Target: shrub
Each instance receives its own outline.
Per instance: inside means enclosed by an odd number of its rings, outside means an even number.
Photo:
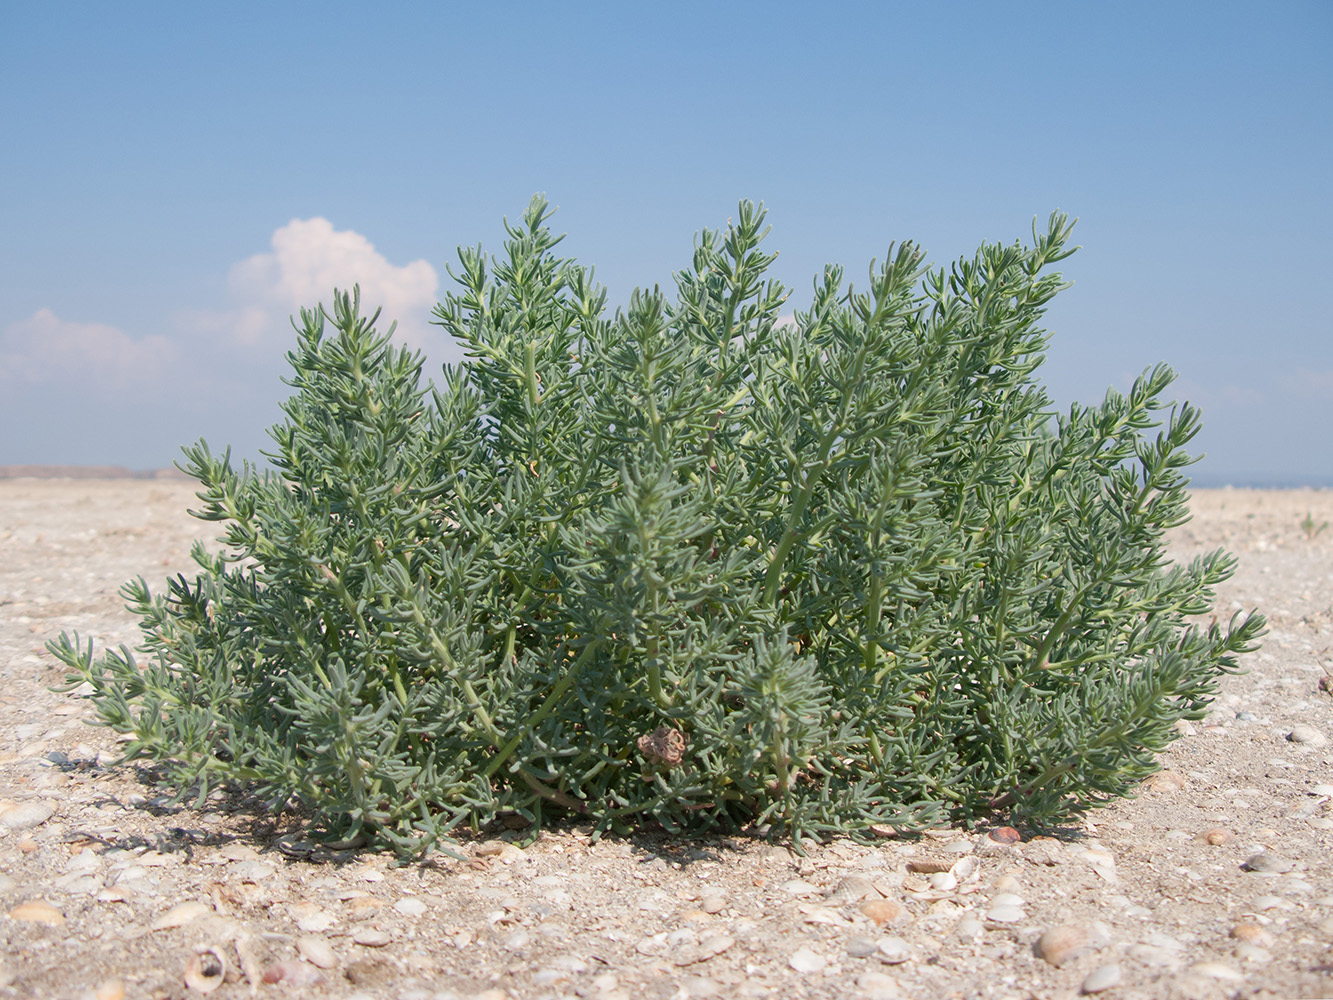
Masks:
[[[122,590],[142,625],[146,662],[63,635],[50,647],[91,690],[98,714],[184,794],[223,782],[260,790],[276,808],[298,803],[329,838],[364,834],[407,855],[447,844],[452,830],[515,814],[538,825],[555,815],[584,817],[599,833],[653,818],[672,830],[766,828],[802,837],[995,818],[1045,828],[1131,792],[1184,719],[1196,719],[1264,627],[1258,615],[1197,627],[1235,561],[1221,551],[1180,566],[1164,559],[1163,531],[1188,519],[1184,447],[1200,426],[1196,409],[1160,402],[1173,374],[1160,365],[1095,407],[1076,406],[1057,418],[1035,376],[1047,337],[1036,323],[1063,282],[1046,267],[1070,255],[1068,220],[1055,214],[1029,247],[988,245],[947,269],[928,269],[914,244],[898,246],[858,290],[826,267],[807,311],[783,318],[787,289],[765,278],[763,211],[746,202],[726,232],[703,231],[671,297],[642,289],[612,315],[589,269],[555,255],[546,202],[535,198],[498,260],[466,248],[436,319],[467,351],[436,387],[420,388],[421,357],[394,347],[350,293],[301,315],[284,421],[272,429],[271,471],[235,467],[199,441],[181,467],[200,482],[198,517],[226,525],[217,554],[195,547],[199,573],[153,596],[142,578]]]

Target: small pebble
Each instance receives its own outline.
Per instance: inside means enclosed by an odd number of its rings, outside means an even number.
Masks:
[[[806,947],[801,947],[789,956],[788,963],[793,969],[804,974],[809,974],[822,971],[827,965],[826,958]]]
[[[817,887],[801,880],[797,879],[784,882],[778,886],[779,889],[792,895],[813,895],[819,892]]]
[[[985,926],[981,921],[969,916],[961,919],[958,923],[955,929],[955,933],[958,937],[965,938],[974,938],[982,935],[985,931]]]
[[[389,944],[392,939],[390,934],[382,930],[374,928],[363,928],[356,931],[353,935],[353,940],[356,944],[366,947],[378,948]]]
[[[912,948],[900,937],[892,936],[880,939],[877,944],[878,951],[880,960],[888,964],[901,964],[909,960],[912,956]]]
[[[1081,992],[1088,994],[1100,992],[1112,988],[1120,983],[1122,976],[1120,965],[1112,963],[1098,968],[1085,977],[1081,986]]]
[[[1232,967],[1220,962],[1201,962],[1191,966],[1190,971],[1198,975],[1220,981],[1233,982],[1241,982],[1244,978],[1240,972]]]
[[[52,926],[58,926],[64,924],[65,918],[61,911],[52,905],[42,900],[31,900],[15,907],[9,913],[10,918],[20,921],[46,924]]]
[[[519,951],[529,946],[531,942],[531,936],[527,930],[520,928],[505,935],[501,941],[501,946],[505,949],[512,952]]]
[[[322,969],[332,969],[337,963],[336,954],[327,941],[322,938],[310,936],[306,936],[296,939],[296,946],[298,953],[310,963]]]
[[[321,984],[326,980],[318,968],[296,959],[291,959],[272,964],[265,969],[262,976],[262,981],[267,984],[281,983],[295,988]]]
[[[276,870],[274,866],[258,861],[245,861],[234,864],[230,869],[228,873],[243,881],[256,882],[265,879],[275,874]]]
[[[897,981],[890,976],[882,972],[870,971],[857,976],[856,985],[862,991],[868,1000],[898,1000],[902,995]]]
[[[415,897],[404,897],[396,902],[393,908],[397,911],[406,915],[413,916],[418,916],[427,912],[428,907],[419,899]]]
[[[875,939],[863,936],[854,936],[847,941],[846,950],[849,955],[856,958],[865,958],[877,953],[878,945]],[[1332,922],[1333,918],[1329,918]]]
[[[706,891],[701,895],[700,906],[703,912],[710,914],[716,914],[722,911],[726,905],[726,898],[725,894],[718,890]]]
[[[1243,961],[1256,964],[1266,964],[1272,961],[1273,956],[1268,950],[1256,944],[1242,943],[1236,946],[1236,956]]]
[[[1269,909],[1293,909],[1293,904],[1286,900],[1274,895],[1266,894],[1257,897],[1252,901],[1251,909],[1257,912],[1261,912]]]
[[[1220,828],[1211,828],[1207,830],[1201,835],[1200,840],[1205,843],[1214,846],[1220,846],[1225,844],[1231,840],[1231,834],[1227,829]]]

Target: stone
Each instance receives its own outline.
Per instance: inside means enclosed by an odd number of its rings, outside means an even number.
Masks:
[[[276,871],[275,867],[260,861],[244,861],[235,864],[230,868],[229,873],[242,881],[257,882],[272,876]]]
[[[959,938],[975,938],[981,936],[985,931],[985,927],[982,921],[970,916],[966,916],[959,920],[954,932]]]
[[[1118,964],[1113,963],[1099,967],[1085,977],[1080,988],[1082,993],[1089,994],[1101,992],[1119,985],[1122,978],[1122,970]]]
[[[1220,962],[1209,962],[1205,961],[1190,966],[1190,971],[1197,975],[1223,982],[1243,982],[1244,976],[1237,970],[1231,966]]]
[[[875,954],[879,948],[876,939],[863,936],[854,936],[847,941],[846,950],[849,955],[856,958],[865,958]],[[1333,918],[1328,919],[1333,923]]]
[[[1172,969],[1178,968],[1182,963],[1182,958],[1177,950],[1156,945],[1140,943],[1131,946],[1126,953],[1130,958],[1150,967]]]
[[[390,934],[380,929],[367,927],[359,929],[353,933],[353,941],[357,944],[365,947],[376,948],[383,947],[389,944],[392,939]]]
[[[902,938],[894,936],[881,938],[877,943],[878,956],[881,961],[887,964],[902,964],[913,957],[912,949]]]
[[[289,987],[297,988],[323,984],[326,978],[317,968],[301,960],[291,959],[274,963],[265,969],[262,976],[262,981],[267,984],[284,984]]]
[[[20,921],[45,924],[51,926],[59,926],[64,924],[65,918],[62,912],[54,906],[43,900],[38,899],[28,901],[18,905],[9,911],[9,918]]]
[[[795,971],[805,974],[810,974],[823,971],[827,965],[827,959],[823,956],[806,947],[800,947],[788,957],[788,963]]]
[[[892,977],[884,973],[875,971],[869,971],[857,976],[856,985],[868,1000],[898,1000],[902,995],[897,981]]]
[[[799,879],[795,879],[786,881],[778,886],[780,890],[789,894],[798,896],[807,895],[813,895],[819,892],[817,887]]]
[[[675,965],[682,967],[706,961],[730,949],[735,943],[733,938],[729,935],[720,933],[707,936],[696,947],[687,947],[674,957],[673,961]],[[670,936],[668,936],[668,943],[672,943]]]
[[[415,897],[404,897],[396,902],[393,907],[396,911],[408,916],[418,916],[426,913],[428,908],[425,903]]]
[[[710,977],[704,976],[683,976],[676,984],[679,991],[687,998],[704,998],[717,996],[723,993],[725,988],[722,983]]]
[[[1277,896],[1268,894],[1255,897],[1251,904],[1251,909],[1255,912],[1260,912],[1270,909],[1291,909],[1295,906],[1289,901]]]
[[[324,938],[312,936],[304,936],[297,939],[295,943],[298,952],[305,960],[322,969],[333,969],[337,963],[336,955],[333,949]]]
[[[1212,846],[1220,846],[1229,842],[1232,838],[1231,832],[1223,828],[1210,828],[1200,835],[1200,841]]]
[[[706,889],[702,894],[700,900],[700,909],[706,914],[718,914],[726,907],[727,897],[720,889]]]
[[[1256,944],[1242,943],[1236,946],[1236,957],[1245,962],[1255,964],[1266,964],[1272,961],[1273,955],[1266,949]]]

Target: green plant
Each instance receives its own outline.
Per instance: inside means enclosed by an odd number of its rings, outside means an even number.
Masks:
[[[1329,527],[1329,522],[1325,521],[1321,523],[1316,522],[1313,517],[1312,512],[1308,512],[1300,523],[1300,527],[1309,541],[1313,541],[1320,534]]]
[[[1264,627],[1258,614],[1202,629],[1186,619],[1205,612],[1235,561],[1221,551],[1181,566],[1164,559],[1163,531],[1187,519],[1184,447],[1200,424],[1187,403],[1158,418],[1172,373],[1161,365],[1095,407],[1076,406],[1057,418],[1035,378],[1047,336],[1036,324],[1062,280],[1044,269],[1069,255],[1067,219],[1055,214],[1029,247],[989,245],[946,269],[927,269],[916,246],[901,245],[855,290],[833,266],[816,282],[811,307],[785,322],[786,288],[765,279],[763,212],[746,202],[726,232],[703,231],[673,296],[641,290],[612,315],[588,270],[555,254],[545,201],[535,199],[498,260],[466,248],[437,320],[468,353],[435,387],[419,389],[420,361],[375,331],[354,293],[302,314],[285,421],[273,429],[272,470],[236,469],[202,442],[185,449],[185,470],[201,483],[199,517],[225,524],[220,553],[194,550],[200,573],[154,597],[141,579],[123,591],[142,624],[147,663],[63,635],[50,647],[91,690],[98,714],[184,793],[227,781],[262,790],[275,807],[298,802],[329,837],[363,833],[406,854],[446,843],[452,830],[513,813],[539,824],[552,814],[582,816],[601,832],[652,817],[674,830],[768,826],[802,836],[1004,817],[1040,827],[1131,792],[1184,718],[1196,719]]]

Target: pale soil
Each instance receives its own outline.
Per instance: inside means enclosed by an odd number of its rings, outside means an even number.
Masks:
[[[190,520],[191,484],[167,481],[51,481],[0,479],[0,811],[0,895],[0,997],[193,997],[182,976],[196,946],[215,945],[233,972],[213,996],[522,997],[1061,997],[1075,995],[1090,972],[1118,964],[1121,982],[1100,995],[1115,998],[1333,996],[1333,820],[1322,784],[1333,783],[1333,745],[1294,744],[1285,738],[1297,723],[1333,734],[1329,697],[1317,685],[1333,655],[1333,528],[1309,539],[1299,523],[1333,521],[1333,492],[1205,491],[1194,497],[1195,521],[1174,536],[1178,556],[1225,544],[1241,557],[1239,574],[1219,592],[1219,615],[1257,606],[1270,616],[1272,631],[1243,676],[1229,678],[1210,718],[1162,757],[1178,778],[1106,809],[1065,839],[999,848],[963,831],[866,847],[844,842],[814,847],[804,860],[779,847],[739,839],[677,844],[655,836],[590,844],[577,830],[547,835],[528,849],[473,844],[471,861],[398,868],[374,854],[310,852],[297,832],[238,813],[165,808],[131,768],[107,769],[117,745],[107,731],[86,726],[87,704],[47,688],[61,678],[43,644],[65,628],[106,643],[135,643],[137,630],[116,592],[122,581],[141,574],[157,588],[168,574],[190,571],[189,543],[213,537],[215,526]],[[1033,952],[1042,932],[1062,923],[1083,929],[1095,944],[1058,968]],[[909,861],[967,857],[958,886],[909,870]],[[907,912],[881,928],[862,914],[857,896],[900,901]],[[1295,864],[1290,873],[1245,872],[1241,864],[1264,846]],[[1006,890],[1025,901],[1009,921],[986,918]],[[250,983],[264,972],[323,977],[313,985]],[[43,802],[53,815],[29,829],[5,829],[5,816],[44,815]],[[294,961],[298,938],[321,939],[305,948],[332,968]],[[152,928],[173,906],[198,903],[173,915],[180,926]],[[1212,846],[1200,838],[1209,829],[1227,830],[1227,842]],[[1249,941],[1228,936],[1237,924],[1257,925]]]

